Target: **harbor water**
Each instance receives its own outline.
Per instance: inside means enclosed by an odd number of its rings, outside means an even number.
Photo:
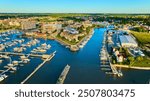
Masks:
[[[42,43],[46,43],[51,45],[51,48],[47,51],[47,55],[57,50],[56,54],[52,60],[47,62],[25,83],[32,84],[56,84],[57,81],[60,75],[64,68],[67,64],[70,65],[70,70],[68,74],[64,83],[67,84],[119,84],[144,84],[149,82],[150,76],[150,71],[141,70],[125,69],[121,69],[122,73],[123,73],[123,77],[116,77],[112,75],[107,75],[102,69],[101,71],[99,54],[102,47],[102,44],[104,33],[106,29],[104,28],[98,28],[100,29],[95,29],[93,36],[83,48],[76,52],[72,52],[65,46],[54,40],[51,40],[37,39],[40,40],[40,43],[35,45],[28,48],[27,49],[24,53],[30,53],[34,48],[38,46]],[[1,83],[8,84],[19,84],[42,62],[41,58],[35,57],[33,58],[29,58],[31,59],[29,63],[25,64],[22,66],[18,66],[17,72],[13,73],[8,73],[6,74],[10,76]],[[0,63],[0,70],[3,70],[5,65],[9,63],[11,59],[5,59],[1,65]],[[11,56],[13,61],[14,60],[18,60],[20,56]],[[11,39],[23,39],[14,35],[13,35]],[[33,39],[30,38],[24,38],[26,43],[27,42]],[[8,49],[4,51],[12,51],[12,46],[11,48],[6,48]]]

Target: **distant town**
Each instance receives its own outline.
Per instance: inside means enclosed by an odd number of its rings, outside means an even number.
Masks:
[[[102,44],[99,54],[99,58],[101,70],[105,71],[106,74],[111,75],[116,75],[121,78],[123,75],[122,69],[150,70],[150,14],[40,14],[0,14],[0,75],[0,82],[8,78],[10,74],[6,72],[16,72],[19,67],[18,66],[22,65],[31,61],[31,57],[40,57],[45,60],[26,78],[19,83],[26,83],[34,73],[46,63],[46,62],[51,60],[59,51],[48,53],[48,52],[53,46],[45,41],[43,44],[41,40],[53,40],[64,46],[68,49],[73,53],[75,53],[83,49],[91,39],[95,33],[95,29],[101,29],[101,28],[105,29],[103,39],[98,41],[100,42],[101,40]],[[71,66],[67,65],[56,82],[59,83],[64,83],[68,73]],[[7,58],[11,58],[11,61],[5,63]],[[17,56],[18,60],[12,59],[14,55]],[[18,34],[15,37],[14,34]]]

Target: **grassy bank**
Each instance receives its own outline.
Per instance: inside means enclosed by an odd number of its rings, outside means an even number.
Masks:
[[[80,44],[83,40],[83,39],[88,37],[90,34],[91,32],[92,34],[92,30],[90,29],[89,28],[88,34],[83,36],[78,37],[78,40],[80,41],[76,42],[75,40],[70,41],[65,38],[66,37],[62,37],[61,38],[60,33],[56,36],[56,40],[57,38],[58,40],[63,42],[64,43],[65,43],[69,45],[76,45]]]
[[[150,33],[144,32],[139,32],[131,31],[132,34],[137,40],[140,45],[149,44],[150,44]]]
[[[150,67],[150,59],[148,58],[143,58],[143,60],[141,61],[137,61],[135,60],[133,64],[132,65],[132,66],[145,67]]]
[[[78,43],[74,41],[76,40],[70,41],[68,40],[63,37],[59,36],[61,35],[59,33],[56,38],[61,41],[62,41],[67,44],[70,45],[76,45]]]

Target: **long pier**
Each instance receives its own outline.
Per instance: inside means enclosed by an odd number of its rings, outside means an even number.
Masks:
[[[63,84],[70,69],[70,67],[71,66],[67,65],[66,66],[59,77],[57,81],[57,84]]]
[[[55,55],[56,51],[54,52],[46,59],[39,65],[38,65],[34,71],[24,80],[20,83],[23,84],[26,82],[38,71],[46,62],[51,60]]]
[[[3,70],[0,74],[1,75],[2,75],[10,70],[12,68],[7,68],[9,69]]]
[[[112,69],[113,74],[115,74],[119,75],[119,74],[116,68],[110,63],[111,71]]]

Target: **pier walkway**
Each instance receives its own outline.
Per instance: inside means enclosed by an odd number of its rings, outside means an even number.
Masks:
[[[57,81],[57,84],[63,84],[70,69],[70,66],[68,65],[67,64],[59,77]]]
[[[2,75],[12,69],[10,68],[9,68],[5,70],[1,70],[2,72],[1,71],[0,75]]]
[[[39,65],[38,65],[34,71],[24,80],[20,83],[23,84],[26,82],[38,71],[46,62],[51,60],[55,55],[56,51],[54,52],[46,59]]]

